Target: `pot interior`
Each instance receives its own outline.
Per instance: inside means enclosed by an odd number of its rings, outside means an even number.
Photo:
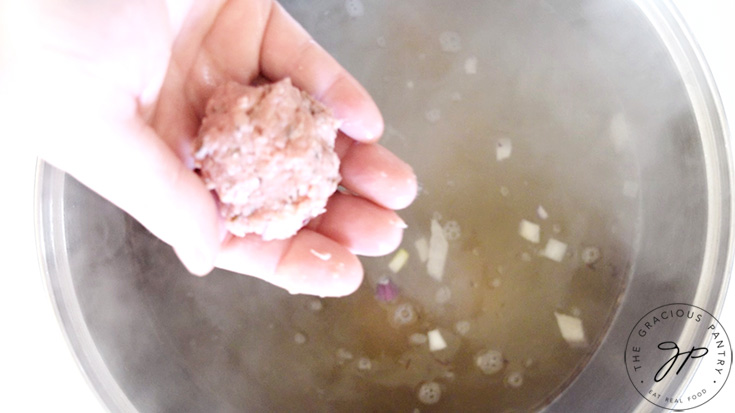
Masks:
[[[421,186],[416,203],[400,213],[408,225],[401,247],[409,257],[397,273],[390,267],[394,256],[363,259],[366,280],[355,294],[338,300],[293,295],[250,277],[218,271],[203,279],[189,276],[169,249],[128,216],[62,173],[47,166],[41,170],[41,234],[55,298],[72,343],[88,374],[112,409],[130,405],[141,411],[303,411],[449,411],[523,411],[545,407],[573,382],[602,344],[622,302],[638,296],[632,308],[653,309],[642,291],[625,289],[643,277],[650,289],[694,287],[704,259],[707,228],[708,184],[703,139],[689,94],[668,49],[638,7],[626,1],[474,1],[456,2],[327,0],[318,2],[282,1],[284,7],[371,92],[385,117],[386,131],[382,143],[413,165]],[[446,240],[446,262],[442,270],[431,269],[441,257]],[[436,350],[438,335],[447,347]]]

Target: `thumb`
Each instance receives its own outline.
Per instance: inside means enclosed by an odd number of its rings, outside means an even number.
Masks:
[[[226,231],[218,213],[216,203],[202,181],[193,171],[189,170],[168,146],[163,142],[152,128],[140,119],[136,118],[120,125],[100,122],[95,128],[94,136],[90,131],[77,136],[84,141],[84,150],[50,155],[48,160],[69,173],[84,184],[132,216],[156,236],[173,247],[178,257],[190,272],[197,275],[205,275],[211,271]]]

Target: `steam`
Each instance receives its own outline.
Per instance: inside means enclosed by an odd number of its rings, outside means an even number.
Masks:
[[[412,164],[424,188],[416,204],[401,214],[409,225],[404,242],[407,254],[395,282],[412,312],[406,324],[375,304],[374,287],[389,271],[389,259],[365,260],[367,282],[353,297],[322,301],[291,295],[255,279],[219,271],[203,279],[189,276],[171,250],[124,214],[70,179],[65,194],[64,218],[73,282],[89,329],[107,366],[129,399],[140,411],[232,411],[300,408],[306,397],[314,406],[379,404],[380,397],[361,398],[389,391],[392,402],[409,411],[427,400],[441,402],[453,398],[446,367],[436,368],[422,351],[436,330],[469,361],[492,341],[494,369],[504,369],[505,384],[476,396],[498,401],[498,392],[521,391],[535,384],[552,393],[583,358],[555,361],[529,344],[528,336],[560,340],[554,312],[575,313],[584,323],[585,337],[593,347],[604,333],[634,262],[644,267],[663,260],[673,264],[697,260],[702,249],[653,248],[702,238],[703,159],[692,112],[679,78],[649,27],[632,17],[636,10],[622,1],[603,9],[561,6],[566,2],[540,1],[535,9],[516,2],[479,1],[459,8],[451,1],[429,6],[419,1],[332,1],[283,1],[285,7],[368,88],[387,120],[385,145]],[[426,269],[432,218],[438,210],[455,231],[441,280],[411,275]],[[414,370],[398,375],[402,352],[375,350],[387,341],[414,359]],[[534,219],[534,244],[518,236],[518,224],[525,219]],[[336,336],[353,357],[335,367],[333,346]],[[497,163],[497,140],[512,140],[512,155]],[[378,321],[396,322],[405,336],[396,340]],[[543,245],[561,243],[554,260],[543,258]],[[536,401],[520,397],[511,408],[527,409]],[[559,380],[537,385],[530,377],[546,374]],[[470,378],[481,379],[484,372],[473,365]],[[431,372],[435,376],[420,378],[414,371]],[[690,221],[672,226],[683,214]],[[374,329],[361,330],[358,318]],[[619,31],[620,18],[631,27]],[[371,384],[369,393],[355,391]],[[450,292],[438,301],[437,291]]]

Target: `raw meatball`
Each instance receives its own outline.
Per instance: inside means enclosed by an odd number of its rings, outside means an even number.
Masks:
[[[333,149],[339,124],[329,109],[292,85],[289,78],[275,83],[258,86],[246,86],[233,82],[225,83],[217,89],[207,105],[206,114],[194,146],[195,164],[208,188],[216,191],[220,204],[220,209],[230,232],[238,236],[252,233],[261,235],[264,240],[283,239],[292,236],[311,219],[324,212],[328,198],[334,193],[340,180],[339,159]]]

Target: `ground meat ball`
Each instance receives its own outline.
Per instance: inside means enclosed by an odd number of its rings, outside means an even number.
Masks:
[[[264,240],[283,239],[292,236],[311,219],[324,212],[328,198],[334,193],[340,180],[339,159],[334,151],[334,144],[339,123],[332,115],[330,110],[307,94],[295,88],[288,78],[278,82],[255,87],[229,82],[219,87],[208,103],[198,138],[195,143],[195,164],[208,188],[215,190],[220,202],[220,209],[230,232],[238,236],[252,233],[261,235]]]

